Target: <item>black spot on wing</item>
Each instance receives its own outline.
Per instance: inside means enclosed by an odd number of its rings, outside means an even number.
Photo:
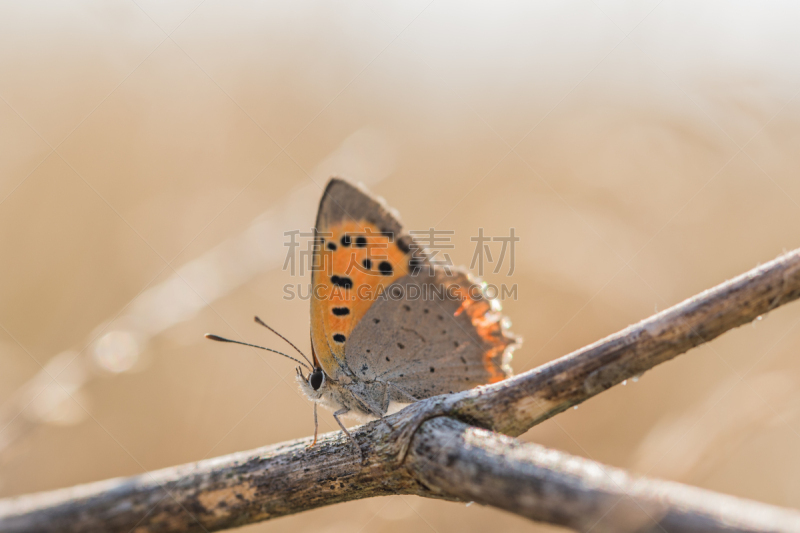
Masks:
[[[382,261],[379,265],[379,271],[384,275],[392,275],[393,271],[393,269],[392,264],[387,261]]]
[[[333,340],[338,343],[344,343],[346,339],[346,338],[343,334],[339,333],[333,335]]]
[[[367,258],[366,258],[362,261],[362,265],[366,270],[370,270],[372,266],[372,262],[371,259]]]
[[[335,285],[341,287],[345,289],[349,289],[353,287],[353,282],[351,278],[345,276],[341,276],[333,275],[331,278],[331,282]]]
[[[367,246],[367,241],[365,237],[361,236],[358,236],[356,240],[356,246],[362,248]]]
[[[337,316],[345,316],[349,314],[350,312],[349,308],[345,307],[335,307],[333,308],[332,309],[332,313]]]
[[[406,254],[408,254],[411,248],[411,243],[413,242],[410,236],[406,235],[397,240],[397,244],[398,248]]]
[[[337,248],[336,244],[333,242],[328,242],[326,246],[328,250],[333,251],[335,251]]]
[[[351,239],[349,235],[343,235],[340,240],[342,246],[347,247],[351,245]]]

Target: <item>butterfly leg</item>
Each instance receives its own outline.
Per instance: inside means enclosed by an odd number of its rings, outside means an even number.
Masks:
[[[314,446],[316,444],[318,436],[318,415],[317,410],[318,406],[317,402],[314,402],[314,420],[315,426],[314,435],[314,439],[312,443],[309,447],[309,448]]]
[[[341,421],[339,416],[343,415],[349,412],[351,410],[346,408],[342,408],[333,413],[333,416],[340,427],[345,434],[350,440],[353,445],[357,451],[359,455],[363,457],[361,450],[353,436],[349,432]]]

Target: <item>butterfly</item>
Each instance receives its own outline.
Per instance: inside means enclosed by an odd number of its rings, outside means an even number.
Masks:
[[[339,417],[352,414],[371,419],[381,419],[392,410],[415,401],[443,394],[449,394],[505,379],[511,375],[510,354],[522,341],[506,330],[508,322],[501,316],[498,302],[487,297],[484,285],[471,277],[467,271],[433,261],[422,247],[403,229],[397,213],[363,188],[338,178],[331,178],[321,198],[314,232],[311,289],[311,336],[312,356],[310,360],[293,344],[256,317],[257,321],[287,341],[308,363],[268,348],[298,362],[297,380],[303,393],[314,402],[315,436],[312,445],[317,441],[317,404],[331,409],[338,425],[358,449],[357,445]],[[241,343],[213,335],[206,336],[215,340]]]

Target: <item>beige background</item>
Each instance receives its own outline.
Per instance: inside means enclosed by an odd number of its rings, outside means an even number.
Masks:
[[[520,237],[514,274],[487,272],[488,282],[518,284],[519,300],[503,303],[524,343],[513,364],[521,372],[579,348],[800,244],[800,69],[800,15],[796,3],[578,0],[528,3],[403,2],[293,3],[101,0],[70,2],[2,2],[0,13],[0,497],[146,471],[309,435],[313,427],[311,406],[293,384],[294,364],[271,355],[202,340],[206,330],[280,347],[251,317],[256,313],[308,350],[308,301],[282,299],[284,284],[308,282],[283,270],[285,230],[310,228],[324,181],[335,172],[363,181],[398,209],[409,228],[455,230],[453,261],[469,264],[479,226],[490,236],[506,235],[512,226]],[[794,303],[532,429],[523,438],[620,467],[784,506],[800,507],[800,304]],[[250,527],[246,531],[429,531],[548,530],[495,510],[405,497],[389,497],[339,505]],[[323,431],[335,429],[328,413],[320,417]]]

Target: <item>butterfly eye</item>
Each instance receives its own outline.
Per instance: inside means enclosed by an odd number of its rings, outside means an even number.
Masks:
[[[321,368],[317,368],[310,375],[309,373],[308,382],[312,389],[316,391],[322,386],[325,380],[325,375]]]

